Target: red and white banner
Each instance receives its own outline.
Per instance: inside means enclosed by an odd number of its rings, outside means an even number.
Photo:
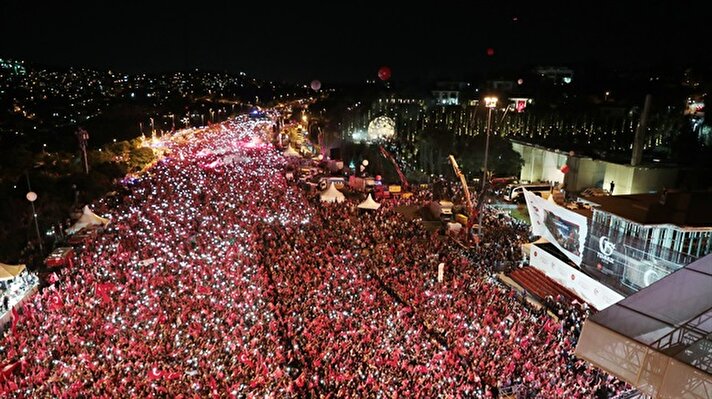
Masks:
[[[553,280],[577,294],[582,299],[600,311],[625,298],[616,292],[577,269],[567,264],[535,244],[531,246],[530,255],[530,265],[541,271]]]

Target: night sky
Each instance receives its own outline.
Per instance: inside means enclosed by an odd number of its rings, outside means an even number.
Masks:
[[[709,33],[704,30],[710,16],[701,8],[685,2],[621,1],[518,2],[422,1],[429,6],[394,4],[383,2],[331,1],[318,4],[302,1],[283,6],[275,2],[212,1],[174,2],[95,1],[91,2],[1,0],[0,7],[0,57],[17,58],[58,66],[90,66],[130,72],[152,72],[196,68],[236,72],[243,71],[263,78],[304,82],[316,78],[326,81],[359,81],[376,78],[376,71],[381,64],[391,66],[394,79],[429,78],[465,78],[473,73],[544,64],[596,64],[608,67],[676,66],[710,61]],[[487,57],[487,48],[495,49],[494,57]]]

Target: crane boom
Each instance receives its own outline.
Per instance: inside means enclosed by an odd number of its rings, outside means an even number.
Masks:
[[[382,155],[392,163],[400,180],[402,186],[406,192],[409,188],[409,184],[405,176],[402,172],[396,161],[392,155],[381,145],[379,149]]]
[[[449,155],[449,160],[452,166],[455,173],[460,180],[462,185],[465,198],[465,203],[469,218],[474,218],[473,209],[471,198],[469,190],[466,179],[464,175],[461,171],[453,155]]]

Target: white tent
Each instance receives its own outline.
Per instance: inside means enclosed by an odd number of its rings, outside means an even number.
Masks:
[[[7,265],[0,262],[0,281],[13,279],[19,275],[24,271],[26,267],[24,264],[16,265]]]
[[[335,202],[339,203],[345,201],[345,196],[341,192],[337,190],[332,182],[327,189],[323,191],[320,195],[320,200],[323,202]]]
[[[300,156],[300,155],[292,146],[288,146],[287,151],[286,149],[283,153],[283,155],[288,156]]]
[[[377,210],[382,205],[371,198],[373,197],[369,193],[367,199],[360,203],[360,204],[356,207],[360,209],[373,210]]]
[[[84,206],[82,216],[78,220],[73,226],[66,230],[67,234],[73,234],[77,232],[83,228],[92,225],[102,225],[104,226],[109,224],[109,220],[98,216],[91,211],[87,205]]]

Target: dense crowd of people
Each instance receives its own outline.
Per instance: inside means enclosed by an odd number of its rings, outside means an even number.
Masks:
[[[466,249],[423,229],[417,219],[411,221],[397,210],[404,204],[392,200],[370,214],[354,212],[357,197],[340,204],[323,204],[284,179],[285,158],[261,138],[271,125],[241,118],[183,135],[163,143],[167,155],[139,179],[127,181],[127,191],[115,204],[99,201],[93,211],[111,217],[110,225],[80,251],[74,267],[62,270],[60,281],[39,293],[24,306],[14,332],[5,332],[0,357],[18,366],[13,373],[0,376],[0,393],[7,397],[246,398],[268,397],[303,398],[495,398],[502,390],[516,387],[521,397],[588,398],[622,389],[623,384],[575,359],[571,353],[582,314],[555,320],[545,312],[527,307],[517,295],[491,278],[496,262],[516,263],[526,231],[511,220],[488,215],[484,239],[476,249]],[[439,263],[445,265],[444,281],[438,283],[437,272]]]

